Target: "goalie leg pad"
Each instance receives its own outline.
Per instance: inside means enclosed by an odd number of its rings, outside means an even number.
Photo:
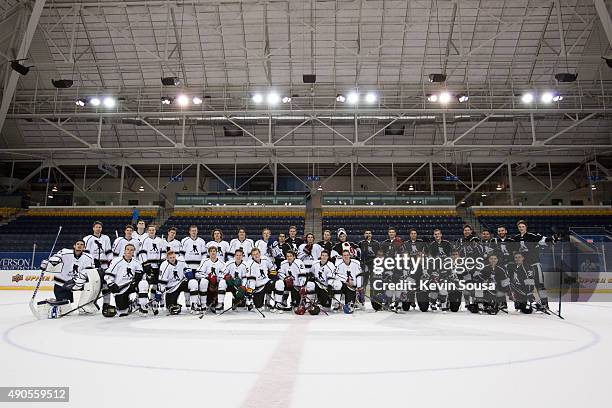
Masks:
[[[203,278],[205,279],[200,279],[198,287],[199,290],[199,294],[200,304],[203,308],[207,306],[207,300],[209,283],[208,279]]]
[[[84,284],[83,289],[80,293],[78,304],[79,308],[79,314],[83,314],[85,315],[98,313],[98,308],[95,302],[99,295],[101,290],[102,284],[98,270],[93,268],[89,268],[84,271],[87,276],[87,282]]]
[[[46,317],[50,319],[53,319],[62,317],[62,313],[64,313],[70,309],[70,302],[67,300],[58,300],[51,298],[46,300],[38,302],[37,307],[40,316]]]

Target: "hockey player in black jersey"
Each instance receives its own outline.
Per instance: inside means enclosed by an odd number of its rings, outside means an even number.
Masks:
[[[535,305],[539,309],[548,309],[548,299],[544,284],[544,279],[542,267],[540,260],[540,247],[552,243],[556,242],[556,237],[546,237],[540,234],[529,232],[527,224],[524,220],[519,220],[516,225],[520,233],[513,237],[517,251],[523,254],[525,263],[533,269],[535,273],[535,290],[539,293],[540,301]]]
[[[297,230],[296,226],[290,226],[288,230],[288,232],[289,236],[287,237],[286,242],[291,246],[291,250],[293,250],[296,254],[298,251],[300,246],[304,243],[304,239],[301,239],[303,238],[297,236]]]
[[[364,279],[363,286],[365,290],[369,282],[370,277],[372,273],[374,257],[375,259],[376,254],[380,248],[380,243],[372,238],[372,230],[367,228],[364,232],[364,239],[358,243],[361,256],[361,265],[363,272]]]
[[[443,272],[442,266],[445,259],[451,257],[452,246],[449,241],[443,239],[442,233],[440,229],[436,228],[433,232],[434,240],[427,245],[427,252],[430,259],[426,266],[426,271],[423,275],[423,279],[432,282],[438,282]],[[437,290],[428,291],[429,306],[433,312],[437,309],[437,301],[439,293]],[[427,303],[424,302],[424,294],[421,290],[417,295],[417,302],[421,311],[426,312],[427,310]]]
[[[360,258],[359,249],[358,245],[348,240],[348,234],[344,228],[339,228],[337,232],[337,236],[339,241],[333,246],[331,256],[332,254],[332,259],[335,264],[337,264],[341,261],[343,251],[349,251],[351,259],[357,260]]]
[[[515,303],[515,308],[526,314],[533,313],[532,305],[535,300],[534,294],[535,284],[536,284],[535,277],[537,274],[532,265],[525,262],[526,259],[523,252],[516,252],[514,255],[514,262],[509,264],[508,265],[508,272],[510,283],[511,292]]]
[[[489,228],[483,228],[481,231],[481,235],[480,244],[482,255],[486,258],[492,253],[497,251],[497,245],[496,241],[492,237]]]
[[[505,268],[507,264],[513,261],[513,254],[516,249],[514,239],[508,236],[506,226],[500,225],[497,229],[497,237],[493,238],[498,252],[499,265]]]
[[[401,238],[397,235],[397,231],[393,226],[388,229],[388,239],[380,243],[380,247],[383,251],[386,257],[394,257],[398,254],[405,252],[404,244]]]
[[[478,283],[495,284],[495,290],[490,290],[476,291],[476,298],[478,303],[483,305],[483,310],[489,314],[495,314],[500,310],[507,310],[506,296],[510,290],[510,281],[506,270],[500,266],[497,251],[489,253],[486,257],[488,263],[480,270],[476,270],[473,275],[473,282]]]
[[[326,250],[331,254],[334,244],[332,240],[332,232],[329,230],[324,230],[323,233],[323,240],[319,241],[318,243],[322,248]]]

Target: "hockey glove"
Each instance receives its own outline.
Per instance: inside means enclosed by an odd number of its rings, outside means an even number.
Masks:
[[[108,285],[108,288],[111,293],[118,293],[120,290],[119,286],[114,282]]]
[[[195,275],[194,270],[192,269],[186,269],[184,272],[185,278],[188,280],[194,279]]]
[[[47,261],[46,259],[41,262],[40,269],[43,271],[45,271],[48,265],[48,259]]]
[[[155,295],[155,301],[159,303],[162,301],[162,293],[158,292],[156,292]]]
[[[75,282],[72,278],[71,280],[66,281],[63,286],[64,289],[69,290],[73,290],[71,291],[78,290],[80,289],[75,288]]]

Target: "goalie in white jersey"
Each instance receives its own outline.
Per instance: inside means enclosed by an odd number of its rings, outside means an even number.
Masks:
[[[338,263],[332,276],[328,277],[328,282],[331,286],[333,293],[333,297],[336,302],[333,310],[338,310],[341,303],[341,296],[344,296],[344,304],[343,309],[345,313],[351,313],[354,309],[356,297],[358,291],[363,291],[363,278],[360,263],[356,260],[351,258],[351,251],[345,249],[342,253],[342,260]]]
[[[41,264],[41,269],[45,272],[49,266],[50,273],[55,273],[54,278],[54,295],[56,300],[60,301],[67,300],[74,303],[73,291],[77,291],[82,290],[87,280],[87,275],[85,270],[95,268],[94,261],[90,255],[84,252],[85,244],[83,240],[77,240],[74,244],[72,249],[62,249],[48,260],[43,260]],[[54,266],[51,269],[50,265]]]
[[[273,263],[262,257],[258,248],[253,248],[251,252],[251,259],[247,263],[247,272],[246,276],[247,288],[247,296],[252,296],[254,306],[258,309],[263,307],[265,302],[266,296],[272,297],[271,301],[269,305],[271,308],[282,309],[282,300],[284,289],[284,285],[283,280],[279,278]]]
[[[206,243],[207,250],[212,247],[215,247],[217,250],[217,256],[224,261],[228,261],[227,254],[229,251],[229,243],[223,239],[223,232],[219,229],[214,229],[211,233],[211,240]]]
[[[307,271],[302,261],[296,258],[296,254],[292,251],[288,251],[286,254],[286,260],[282,261],[279,269],[278,270],[278,279],[283,281],[284,286],[283,305],[284,308],[289,295],[291,295],[291,305],[297,307],[300,302],[300,290],[306,283]]]
[[[246,230],[243,228],[238,228],[238,237],[231,240],[229,245],[229,249],[227,255],[227,259],[228,261],[232,260],[235,252],[239,248],[241,248],[245,254],[250,254],[255,245],[252,239],[246,237]],[[263,252],[262,255],[266,255]]]
[[[217,256],[217,250],[215,246],[208,248],[208,259],[203,260],[197,270],[194,279],[189,280],[188,285],[190,293],[190,297],[192,302],[192,313],[204,313],[210,306],[210,310],[215,314],[217,306],[222,309],[224,305],[216,305],[216,299],[214,295],[218,295],[219,281],[224,278],[225,265],[224,261]]]
[[[187,279],[184,272],[190,269],[186,263],[182,260],[177,259],[177,255],[172,249],[166,253],[166,260],[161,264],[160,269],[158,288],[156,295],[156,301],[162,303],[165,299],[165,304],[167,309],[170,314],[175,315],[179,314],[181,310],[181,306],[178,302],[178,297],[181,292],[188,293],[188,286]],[[190,299],[185,295],[185,304],[188,305]]]
[[[133,227],[130,225],[126,225],[124,229],[124,237],[120,237],[116,238],[113,244],[112,249],[114,257],[123,257],[124,253],[125,246],[128,244],[132,244],[135,249],[134,255],[138,254],[140,246],[140,241],[135,236]]]
[[[134,256],[136,247],[130,243],[125,246],[123,256],[113,259],[104,277],[110,292],[114,295],[115,307],[111,306],[102,312],[105,317],[114,317],[118,312],[120,317],[125,316],[132,312],[131,307],[130,294],[138,292],[138,311],[142,314],[148,314],[146,306],[148,302],[147,296],[148,284],[143,278],[143,271],[141,263]]]

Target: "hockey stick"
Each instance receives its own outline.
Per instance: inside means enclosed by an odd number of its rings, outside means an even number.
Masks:
[[[35,305],[35,298],[42,282],[42,280],[44,277],[45,272],[41,267],[41,272],[30,301],[29,303],[29,307],[31,311],[37,319],[40,319],[40,315]],[[51,249],[47,258],[51,257],[53,253],[62,229],[62,226],[60,225],[56,236]]]
[[[387,306],[382,303],[378,301],[373,301],[373,299],[369,296],[365,294],[365,290],[363,294],[365,298],[370,300],[371,303],[376,303],[380,305],[381,305],[382,309],[388,311],[395,312],[393,313],[398,314],[400,313],[396,310],[388,308]]]
[[[108,292],[105,293],[104,294],[102,290],[99,295],[95,298],[93,300],[89,301],[82,305],[80,305],[64,313],[60,314],[60,317],[63,317],[74,312],[75,311],[96,302],[101,298]],[[132,282],[129,282],[119,287],[119,292],[132,284]]]

